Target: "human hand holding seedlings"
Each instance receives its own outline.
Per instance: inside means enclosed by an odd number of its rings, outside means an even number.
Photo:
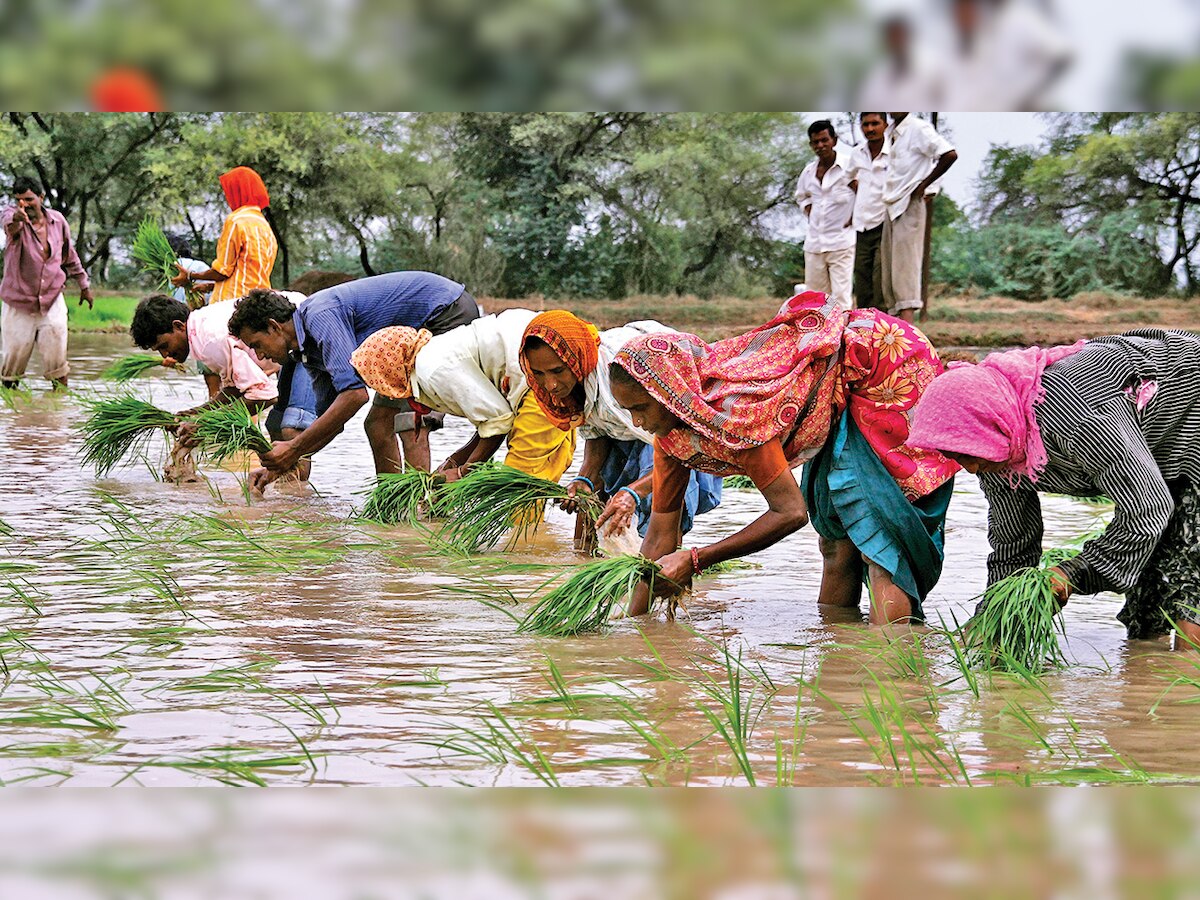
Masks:
[[[171,284],[177,287],[183,287],[187,286],[191,278],[191,273],[177,262],[176,265],[179,273],[170,279]]]
[[[579,503],[576,498],[582,490],[584,497],[594,496],[594,492],[589,485],[580,480],[576,479],[569,483],[567,490],[567,496],[558,503],[563,510],[569,513],[576,513],[579,509]]]
[[[278,441],[273,443],[272,450],[259,455],[264,467],[274,473],[276,478],[280,474],[296,466],[302,458],[302,454],[295,449],[292,441]]]
[[[247,479],[248,487],[260,497],[264,492],[266,487],[275,481],[279,477],[280,473],[274,472],[264,467],[259,467],[251,470],[248,474]]]
[[[669,596],[690,588],[693,576],[695,572],[693,556],[689,549],[681,549],[655,560],[662,570],[662,577],[653,579],[652,590],[654,596]]]
[[[175,428],[176,439],[181,447],[193,447],[197,445],[198,441],[196,436],[197,426],[194,421],[181,421]]]
[[[1068,578],[1061,568],[1057,567],[1050,568],[1051,578],[1051,584],[1054,592],[1055,598],[1061,608],[1066,605],[1072,592],[1072,587]]]

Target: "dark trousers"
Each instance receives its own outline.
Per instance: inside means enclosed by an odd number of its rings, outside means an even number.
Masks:
[[[882,283],[882,257],[881,246],[883,227],[882,223],[874,228],[858,232],[854,268],[854,291],[857,308],[873,308],[886,310],[887,306],[883,298]]]

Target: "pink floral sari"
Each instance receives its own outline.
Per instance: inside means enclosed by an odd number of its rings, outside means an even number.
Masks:
[[[778,438],[792,467],[813,458],[824,444],[837,417],[847,408],[859,430],[910,501],[927,495],[953,476],[959,467],[936,451],[915,450],[904,445],[909,433],[909,414],[926,387],[943,368],[932,345],[916,327],[872,309],[841,312],[822,294],[811,292],[791,298],[772,321],[748,333],[709,345],[695,335],[671,333],[640,336],[624,346],[615,359],[655,398],[686,425],[657,440],[662,450],[691,468],[719,475],[739,473],[738,453]]]

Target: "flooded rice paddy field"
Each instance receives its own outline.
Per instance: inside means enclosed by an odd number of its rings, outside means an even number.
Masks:
[[[531,544],[473,559],[448,556],[418,530],[365,525],[348,519],[374,477],[360,418],[313,462],[312,488],[283,488],[247,505],[235,471],[207,470],[209,484],[166,485],[141,463],[99,479],[77,463],[79,398],[50,395],[33,379],[33,397],[0,407],[0,516],[10,529],[0,560],[0,778],[6,783],[105,785],[271,784],[406,785],[811,785],[1171,782],[1200,780],[1200,752],[1190,727],[1200,692],[1200,655],[1171,652],[1167,641],[1128,641],[1115,617],[1122,600],[1112,595],[1073,598],[1064,611],[1071,667],[1035,682],[963,675],[947,635],[935,626],[890,639],[854,613],[817,608],[820,558],[811,528],[749,559],[750,567],[700,579],[682,620],[619,620],[607,632],[562,640],[517,635],[512,616],[550,575],[581,560],[571,549],[572,521],[555,509]],[[963,474],[950,507],[946,570],[926,609],[932,626],[966,621],[984,581],[986,506],[973,477]],[[121,336],[72,336],[73,386],[78,393],[112,389],[96,373],[129,347]],[[702,517],[689,542],[712,541],[751,520],[764,505],[755,491],[728,491],[721,509]],[[1054,496],[1044,499],[1049,546],[1094,530],[1104,509]],[[135,382],[136,393],[170,410],[192,406],[204,395],[200,377],[163,373]],[[433,435],[435,461],[467,439],[468,427],[460,421]]]

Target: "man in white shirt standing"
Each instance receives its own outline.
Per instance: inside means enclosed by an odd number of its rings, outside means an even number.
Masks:
[[[881,245],[883,294],[889,313],[911,323],[922,306],[921,287],[926,218],[931,188],[957,160],[956,150],[930,123],[906,112],[892,112],[890,156],[882,199],[886,208]]]
[[[890,149],[887,134],[887,114],[883,112],[861,112],[860,125],[866,142],[854,149],[850,156],[849,172],[856,189],[853,224],[856,234],[854,269],[854,285],[855,305],[859,308],[885,309],[882,292],[882,266],[881,243],[886,209],[882,198],[890,155]]]
[[[837,147],[837,139],[832,122],[820,119],[808,127],[811,148],[818,157],[805,167],[797,183],[796,199],[808,219],[808,231],[804,246],[805,266],[805,282],[808,289],[827,293],[843,309],[851,309],[851,289],[854,260],[855,232],[852,225],[855,196],[848,170],[849,157]]]

